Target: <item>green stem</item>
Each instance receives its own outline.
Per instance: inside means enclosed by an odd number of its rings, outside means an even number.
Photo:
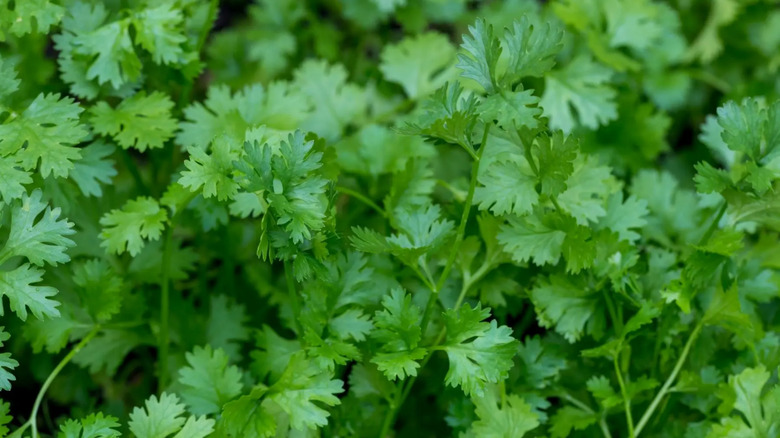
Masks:
[[[612,319],[616,334],[622,333],[623,325],[622,319],[618,317],[615,307],[614,301],[606,289],[602,289],[603,294],[607,305],[608,313],[610,314],[610,318]]]
[[[435,300],[438,298],[438,293],[444,285],[450,273],[465,235],[465,230],[469,217],[474,194],[476,187],[479,168],[481,157],[485,149],[490,129],[491,124],[486,124],[483,133],[481,144],[479,149],[474,157],[472,165],[469,189],[465,201],[459,225],[456,234],[455,240],[444,268],[436,284],[436,288],[429,298],[421,325],[423,335],[424,334],[428,324]]]
[[[57,365],[44,382],[38,393],[33,406],[30,417],[27,422],[9,436],[12,438],[21,437],[27,427],[31,427],[32,438],[38,438],[37,421],[37,414],[43,400],[44,395],[53,381],[62,370],[73,358],[78,352],[82,350],[100,330],[100,326],[96,325]]]
[[[727,207],[727,202],[724,201],[718,210],[713,220],[708,228],[702,236],[697,245],[704,245],[709,239],[715,231],[719,223],[726,211]]]
[[[299,336],[302,337],[303,333],[300,323],[301,306],[300,299],[298,295],[295,280],[293,276],[292,266],[288,260],[284,260],[284,271],[290,302],[293,312],[293,317],[295,328]]]
[[[170,341],[169,332],[170,294],[170,285],[169,270],[172,253],[172,237],[174,224],[172,219],[165,233],[161,266],[160,330],[158,340],[158,393],[162,393],[167,385],[168,367],[169,345]]]
[[[668,393],[671,386],[680,372],[694,342],[703,327],[703,323],[699,322],[694,329],[687,341],[680,356],[677,361],[674,368],[662,387],[656,395],[649,406],[640,419],[636,426],[635,433],[637,438],[664,397]]]
[[[352,189],[342,186],[336,186],[335,189],[336,191],[349,196],[360,201],[380,214],[381,216],[386,218],[387,214],[384,209],[377,204],[366,196]]]
[[[583,402],[577,399],[566,392],[562,392],[555,394],[559,397],[569,402],[580,409],[589,414],[594,415],[597,413],[595,411]],[[605,417],[606,411],[604,411],[601,418],[599,422],[599,426],[605,438],[612,438],[608,426],[607,426]]]
[[[620,388],[622,397],[624,402],[624,406],[626,414],[626,419],[628,427],[628,438],[635,438],[634,423],[631,410],[631,405],[626,388],[626,386],[618,362],[618,357],[617,355],[613,357],[613,364]]]
[[[383,421],[382,427],[380,431],[379,438],[386,438],[388,434],[393,423],[393,421],[397,412],[397,407],[401,399],[403,392],[404,385],[402,384],[405,382],[398,381],[394,393],[392,397],[391,403]]]
[[[139,170],[137,164],[126,149],[120,147],[119,149],[123,162],[130,173],[142,195],[147,196],[151,193],[149,189],[144,182]]]
[[[219,4],[219,0],[210,0],[208,14],[203,26],[200,30],[196,43],[195,52],[199,55],[206,41],[216,19]],[[196,78],[185,84],[179,99],[179,108],[183,108],[189,105],[192,98],[192,94]]]

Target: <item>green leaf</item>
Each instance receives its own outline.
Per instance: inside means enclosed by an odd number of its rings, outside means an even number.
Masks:
[[[44,271],[28,264],[24,264],[10,271],[0,271],[0,298],[4,296],[8,298],[11,310],[23,321],[27,321],[28,309],[36,318],[41,319],[48,317],[52,318],[61,315],[57,307],[59,303],[49,298],[57,294],[57,290],[48,286],[35,285],[42,280]],[[0,316],[4,315],[4,306],[0,306]]]
[[[518,355],[521,365],[522,381],[527,385],[533,388],[540,389],[544,388],[552,384],[557,378],[561,371],[565,369],[567,365],[566,360],[554,352],[549,351],[544,344],[543,340],[538,336],[526,337],[525,342],[519,345],[518,350]]]
[[[479,205],[480,210],[489,210],[496,215],[503,215],[509,213],[524,215],[530,213],[538,202],[538,194],[535,188],[536,178],[527,160],[519,155],[513,155],[503,159],[494,161],[480,167],[477,179],[480,185],[474,191],[474,203]]]
[[[647,224],[646,217],[648,215],[647,202],[643,199],[639,199],[634,196],[629,196],[624,202],[622,190],[612,194],[608,199],[605,211],[605,216],[599,219],[598,225],[599,229],[608,229],[618,234],[620,239],[633,243],[640,238],[640,234],[634,230],[641,229]]]
[[[245,306],[234,302],[225,295],[212,295],[210,301],[210,309],[206,335],[208,342],[213,348],[223,350],[231,360],[236,361],[241,357],[240,350],[240,343],[247,340],[250,335],[249,331],[246,326],[247,318]]]
[[[603,329],[605,323],[602,307],[594,291],[589,290],[569,280],[565,275],[555,275],[541,282],[530,291],[530,297],[536,308],[538,321],[544,327],[555,327],[555,331],[562,334],[571,344],[580,339],[585,331],[595,336],[599,335]]]
[[[155,240],[159,238],[167,220],[166,210],[160,208],[159,204],[154,199],[147,197],[140,197],[134,200],[127,201],[122,209],[115,209],[103,216],[100,220],[103,230],[100,235],[102,241],[101,246],[111,253],[121,254],[126,251],[132,256],[138,255],[144,245],[144,239]]]
[[[171,117],[171,110],[174,104],[166,94],[159,92],[154,92],[148,95],[144,92],[140,92],[122,101],[116,108],[112,108],[106,103],[102,101],[97,103],[90,111],[90,122],[96,132],[105,135],[111,135],[121,147],[125,149],[134,148],[142,152],[148,149],[161,148],[168,139],[172,138],[177,127],[176,121]]]
[[[83,194],[87,196],[101,197],[103,193],[101,184],[110,184],[117,173],[114,167],[114,161],[109,158],[114,152],[116,148],[112,144],[104,143],[97,141],[81,149],[82,158],[78,161],[74,163],[74,167],[70,173],[70,178],[74,180]]]
[[[523,15],[519,21],[515,21],[507,30],[504,37],[504,43],[510,58],[507,68],[507,76],[515,80],[530,76],[539,77],[551,70],[555,63],[555,57],[562,48],[563,30],[552,23],[548,22],[544,24],[537,23],[527,15]]]
[[[580,125],[590,129],[595,129],[617,118],[617,107],[614,100],[616,93],[607,83],[613,75],[611,71],[585,56],[579,56],[572,61],[562,69],[549,73],[545,79],[545,90],[541,99],[540,104],[544,110],[544,115],[550,119],[550,127],[554,129],[560,129],[566,133],[571,132],[576,126]],[[572,109],[577,112],[576,121]]]
[[[134,18],[135,42],[152,54],[153,61],[158,64],[169,64],[183,61],[183,51],[181,46],[187,39],[181,27],[184,18],[182,12],[175,3],[163,2],[156,7],[144,9],[136,14]]]
[[[89,415],[79,420],[68,419],[60,427],[58,438],[119,438],[122,434],[116,429],[120,426],[118,419],[112,416],[105,416],[102,412]]]
[[[496,121],[499,126],[509,131],[517,130],[524,127],[535,128],[538,126],[538,122],[537,117],[541,114],[541,110],[535,106],[539,103],[539,98],[533,95],[531,90],[526,90],[522,91],[505,91],[487,96],[479,105],[476,109],[481,113],[480,118],[489,123]]]
[[[53,209],[41,200],[42,196],[41,190],[34,190],[31,195],[23,195],[19,201],[13,203],[11,209],[11,224],[7,239],[0,251],[0,264],[14,257],[24,257],[31,263],[38,266],[42,266],[46,264],[55,265],[68,262],[71,258],[64,252],[75,244],[68,236],[76,232],[72,229],[74,224],[64,219],[59,221],[60,211],[59,207]]]
[[[740,106],[731,100],[717,110],[718,117],[717,121],[723,130],[721,135],[723,140],[731,150],[744,153],[756,162],[760,157],[762,142],[762,134],[764,122],[763,112],[757,100],[748,98]]]
[[[595,413],[587,412],[571,406],[565,406],[556,411],[550,420],[551,426],[550,430],[552,438],[565,438],[570,436],[573,430],[584,430],[596,423],[598,419]]]
[[[181,122],[175,141],[186,148],[196,147],[205,150],[216,139],[223,136],[227,137],[233,148],[247,141],[259,141],[283,139],[298,126],[308,116],[310,104],[305,96],[285,82],[274,82],[265,87],[259,84],[248,86],[237,92],[232,94],[226,85],[216,85],[209,87],[205,101],[195,103],[183,109],[185,121]]]
[[[618,187],[611,173],[610,167],[600,165],[591,157],[582,155],[574,163],[574,169],[566,184],[568,188],[557,197],[560,207],[576,219],[578,225],[587,225],[606,215],[605,203],[610,194],[616,191]]]
[[[100,334],[96,336],[83,348],[78,353],[72,361],[88,369],[93,374],[103,371],[110,375],[114,375],[128,354],[135,348],[143,343],[150,343],[154,342],[152,339],[146,338],[131,330],[118,329],[103,329]]]
[[[463,35],[463,42],[461,46],[468,54],[460,53],[458,57],[459,61],[457,65],[462,71],[462,76],[476,80],[488,93],[493,92],[497,85],[496,74],[496,66],[502,50],[498,39],[493,36],[493,26],[489,24],[483,19],[478,19],[474,24],[468,27],[470,35]]]
[[[4,390],[9,391],[11,388],[11,382],[17,379],[11,372],[20,364],[11,357],[11,353],[5,353],[0,353],[0,390]],[[0,326],[0,347],[10,338],[10,334],[4,331],[4,327]]]
[[[541,193],[551,196],[556,196],[567,189],[567,181],[574,171],[574,164],[579,148],[577,140],[571,136],[566,136],[560,131],[555,131],[552,136],[542,134],[536,138],[531,148],[532,154],[536,161],[537,176],[541,186]]]
[[[472,398],[476,407],[476,413],[479,419],[472,424],[471,431],[478,437],[493,438],[514,437],[521,438],[528,432],[540,425],[537,413],[533,412],[531,406],[519,396],[514,394],[507,395],[505,399],[498,400],[496,395],[487,395]]]
[[[35,32],[44,34],[48,33],[50,28],[58,23],[62,18],[65,11],[63,7],[56,3],[50,0],[27,0],[23,1],[15,2],[6,1],[0,2],[0,41],[5,41],[8,33],[18,37]],[[10,8],[13,3],[13,9]]]
[[[304,130],[311,131],[324,138],[331,141],[340,137],[345,127],[363,113],[366,103],[366,99],[364,91],[356,85],[347,82],[347,72],[341,64],[329,65],[326,61],[312,60],[306,60],[296,71],[294,77],[294,87],[307,97],[313,109],[309,116],[303,121],[301,126]]]
[[[229,144],[228,139],[223,137],[213,142],[211,146],[211,154],[207,154],[205,150],[195,147],[189,148],[190,158],[184,162],[187,169],[181,173],[179,183],[194,192],[201,191],[205,199],[216,196],[219,201],[232,199],[236,196],[238,189],[238,184],[232,179],[233,163],[238,157]]]
[[[280,378],[269,390],[268,398],[277,404],[290,418],[290,423],[294,429],[302,430],[306,428],[313,429],[327,424],[328,412],[314,402],[319,402],[328,406],[334,406],[340,403],[339,399],[334,395],[343,392],[343,381],[336,379],[332,379],[330,375],[313,363],[305,358],[303,354],[294,354],[291,358],[287,368]]]
[[[518,343],[511,335],[512,331],[508,326],[498,326],[495,320],[484,322],[490,315],[490,309],[482,308],[480,304],[473,308],[467,304],[457,310],[448,310],[444,315],[447,332],[446,340],[441,348],[448,354],[450,366],[444,381],[452,387],[460,386],[466,395],[482,396],[488,383],[497,383],[506,378],[509,369],[513,366],[512,359],[515,354]]]
[[[728,172],[721,169],[716,169],[707,162],[700,162],[694,166],[697,173],[694,178],[694,180],[698,192],[703,193],[719,193],[732,186],[732,182]]]
[[[67,177],[70,171],[74,168],[74,164],[81,156],[80,150],[72,146],[82,141],[88,132],[79,122],[79,115],[83,110],[69,97],[61,98],[59,94],[39,94],[23,112],[16,117],[11,117],[4,123],[0,125],[0,156],[16,155],[19,163],[24,170],[31,170],[36,168],[40,159],[40,173],[45,178],[51,174],[59,178]]]
[[[553,228],[536,216],[532,215],[522,218],[510,218],[508,224],[502,225],[497,237],[504,250],[518,263],[524,263],[531,260],[537,265],[556,264],[560,258],[564,241],[566,237],[565,231]]]
[[[395,45],[386,45],[382,52],[379,68],[386,80],[400,84],[409,98],[415,99],[426,96],[442,86],[453,74],[452,66],[456,52],[446,36],[438,33],[430,32],[407,38]]]
[[[394,289],[389,295],[385,296],[382,302],[384,309],[375,313],[374,322],[376,329],[370,336],[380,344],[380,351],[371,360],[389,380],[404,379],[408,376],[416,376],[420,365],[418,361],[426,355],[426,349],[417,347],[422,337],[420,322],[422,317],[422,310],[412,302],[412,297],[400,289]]]
[[[184,401],[189,407],[191,412],[196,415],[213,414],[221,411],[223,405],[241,394],[243,387],[241,380],[242,376],[240,370],[235,366],[228,366],[228,356],[220,349],[212,350],[211,346],[197,347],[192,352],[185,355],[188,365],[179,370],[179,381],[185,388],[180,391]]]
[[[130,20],[124,20],[116,21],[101,25],[107,16],[105,9],[101,6],[96,6],[94,10],[98,25],[88,29],[80,29],[75,32],[73,43],[77,48],[75,52],[88,58],[88,66],[85,76],[87,80],[97,79],[99,84],[109,83],[115,90],[127,83],[137,81],[141,74],[142,64],[136,52],[130,37]]]
[[[83,306],[96,323],[108,321],[111,317],[119,312],[126,286],[122,278],[105,260],[93,259],[83,263],[79,263],[73,266],[73,280],[77,287],[77,291]]]
[[[183,417],[185,406],[180,403],[177,396],[163,392],[159,398],[152,396],[145,401],[145,408],[136,407],[130,415],[130,420],[128,424],[130,430],[137,438],[165,438],[174,434],[173,438],[204,438],[213,432],[214,420],[203,417]]]
[[[0,201],[9,202],[20,197],[27,192],[25,186],[33,182],[30,172],[23,170],[19,157],[13,155],[0,159],[0,175],[4,175],[0,182]]]
[[[242,396],[236,400],[229,402],[223,407],[221,427],[231,436],[239,436],[249,438],[267,438],[275,436],[277,428],[276,419],[267,409],[258,408],[259,401],[268,389],[262,386],[253,389],[250,394]]]

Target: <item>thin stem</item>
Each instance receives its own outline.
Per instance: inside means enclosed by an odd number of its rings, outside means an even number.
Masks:
[[[697,245],[702,245],[706,243],[715,231],[717,227],[727,208],[727,202],[724,201],[718,210],[715,217],[706,231],[699,241]]]
[[[610,431],[606,422],[606,411],[602,411],[602,416],[599,422],[599,426],[605,438],[612,438]]]
[[[379,438],[386,438],[389,432],[396,414],[397,414],[397,407],[403,393],[404,383],[399,381],[396,386],[392,399],[391,403],[383,421],[382,427],[380,431]]]
[[[476,155],[464,146],[474,160],[472,164],[469,189],[468,193],[464,202],[464,206],[454,243],[444,269],[436,284],[431,284],[431,294],[428,300],[421,323],[421,331],[425,334],[438,293],[444,285],[454,264],[459,248],[463,240],[477,182],[480,160],[486,145],[491,125],[486,123],[481,143]],[[397,388],[402,388],[400,397],[391,408],[385,418],[385,423],[390,423],[383,426],[380,438],[384,438],[392,425],[393,419],[409,394],[416,380],[416,375]],[[446,328],[442,328],[430,350],[420,365],[420,369],[424,368],[432,356],[432,354],[443,340],[446,332]],[[469,287],[463,287],[455,309],[459,308]]]
[[[635,438],[634,423],[632,415],[630,399],[629,399],[622,373],[618,363],[618,357],[617,355],[613,357],[613,364],[620,388],[622,397],[624,402],[624,406],[626,414],[626,419],[628,427],[628,434],[629,438]]]
[[[290,302],[293,312],[293,319],[296,331],[300,337],[304,335],[300,323],[301,306],[300,299],[297,292],[296,283],[294,277],[293,278],[292,266],[288,260],[284,260],[284,271]]]
[[[386,218],[387,214],[385,210],[369,198],[366,196],[352,189],[342,186],[336,186],[335,189],[336,191],[349,196],[355,199],[360,201],[366,205],[374,210],[382,216]]]
[[[200,30],[194,51],[199,55],[206,41],[216,19],[219,4],[219,0],[210,0],[208,14],[203,26]],[[185,84],[179,99],[179,108],[184,108],[191,102],[195,79]]]
[[[456,238],[444,269],[441,274],[437,283],[437,289],[441,290],[448,277],[458,253],[459,248],[464,238],[465,230],[469,216],[476,186],[481,157],[485,149],[490,129],[491,124],[486,124],[483,133],[481,145],[472,164],[470,183],[468,193],[464,202],[464,206],[456,236]]]
[[[44,395],[53,381],[62,370],[73,358],[78,352],[82,350],[100,330],[100,326],[96,325],[57,365],[52,371],[44,382],[38,393],[33,406],[30,417],[27,422],[14,432],[10,437],[21,437],[27,427],[31,427],[32,438],[38,438],[37,421],[37,414],[43,400]]]
[[[566,392],[562,392],[555,395],[569,402],[580,409],[589,414],[595,415],[596,413],[593,409],[583,402],[577,399]],[[602,411],[602,416],[599,422],[599,426],[605,438],[612,438],[608,427],[606,423],[606,411]]]
[[[172,220],[165,232],[165,237],[164,239],[161,272],[160,323],[160,329],[158,341],[158,393],[162,393],[167,386],[168,368],[169,344],[170,343],[169,330],[170,296],[170,286],[169,269],[171,261],[172,251],[172,237],[174,224]]]
[[[142,195],[148,196],[150,192],[143,179],[138,168],[137,164],[126,149],[120,147],[119,150],[126,169],[127,168],[135,182],[137,187]]]
[[[703,326],[703,322],[699,322],[694,329],[687,341],[680,356],[677,361],[674,368],[662,387],[656,395],[649,406],[640,419],[636,426],[635,432],[635,436],[638,437],[663,398],[669,391],[669,389],[674,382],[682,367],[686,359],[695,340],[699,334]]]
[[[601,290],[605,298],[609,315],[613,322],[616,334],[622,333],[623,326],[622,321],[619,317],[615,309],[615,305],[613,300],[605,288]]]

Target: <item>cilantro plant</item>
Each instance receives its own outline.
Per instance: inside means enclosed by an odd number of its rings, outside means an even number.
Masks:
[[[775,0],[518,0],[496,1],[435,0],[0,0],[0,437],[112,438],[287,437],[574,437],[769,438],[780,436],[780,193],[780,11]]]

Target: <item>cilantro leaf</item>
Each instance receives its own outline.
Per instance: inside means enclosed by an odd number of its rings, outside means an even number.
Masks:
[[[67,177],[75,163],[81,156],[79,149],[72,147],[86,137],[87,132],[79,122],[79,115],[83,110],[69,97],[61,98],[59,94],[39,94],[23,112],[16,117],[12,117],[0,126],[0,156],[16,155],[21,167],[26,170],[36,169],[40,159],[40,173],[44,178],[52,174],[56,177]]]
[[[607,83],[612,75],[611,71],[590,59],[586,57],[581,56],[576,58],[562,69],[549,73],[545,79],[545,90],[541,99],[540,104],[544,110],[544,115],[550,119],[550,127],[570,133],[578,124],[590,129],[595,129],[601,125],[617,118],[617,107],[614,100],[616,93]],[[572,111],[572,107],[577,113],[577,121]]]
[[[544,327],[553,327],[571,343],[579,340],[585,331],[598,338],[605,324],[603,309],[602,305],[596,296],[596,292],[583,287],[562,275],[557,275],[541,281],[530,292],[530,297],[536,308],[538,322]]]
[[[493,26],[489,24],[483,19],[478,19],[473,26],[468,27],[470,35],[463,35],[463,43],[461,47],[469,54],[458,54],[459,61],[457,65],[462,71],[462,76],[476,80],[489,94],[497,87],[496,66],[502,51],[499,41],[493,34]]]
[[[416,376],[420,365],[417,361],[422,359],[426,353],[426,349],[418,347],[422,334],[420,324],[422,313],[421,309],[412,303],[411,296],[405,293],[400,289],[395,289],[382,300],[384,309],[375,313],[374,322],[376,329],[371,336],[379,342],[381,346],[380,351],[371,360],[389,380],[403,379],[407,376]]]
[[[70,174],[70,178],[75,181],[82,193],[86,196],[93,196],[100,197],[103,193],[101,184],[110,184],[113,178],[118,174],[114,166],[114,161],[109,158],[115,150],[114,146],[107,143],[98,142],[94,142],[89,145],[81,149],[82,158],[78,161],[74,163],[74,167]]]
[[[297,430],[312,429],[326,425],[328,413],[314,402],[319,402],[329,406],[337,405],[341,401],[334,395],[343,392],[343,381],[332,378],[312,362],[306,359],[300,354],[294,354],[291,358],[285,371],[274,385],[269,388],[269,399],[278,405],[289,416],[292,427]]]
[[[181,27],[184,20],[181,12],[174,3],[163,2],[154,8],[147,8],[137,13],[134,18],[135,42],[152,54],[153,61],[158,64],[169,64],[182,61],[183,53],[182,45],[187,39]]]
[[[144,239],[151,240],[158,240],[167,220],[166,210],[161,209],[157,201],[148,197],[140,197],[134,200],[127,201],[122,209],[115,209],[103,216],[100,220],[103,230],[100,235],[102,241],[101,245],[112,253],[120,254],[126,251],[132,256],[138,255],[144,245]]]
[[[577,141],[571,136],[566,136],[560,131],[555,131],[552,136],[544,134],[537,137],[532,146],[533,157],[537,160],[536,171],[541,187],[541,193],[551,196],[557,196],[568,188],[567,181],[574,171],[574,163],[579,149]]]
[[[506,437],[514,437],[521,438],[528,432],[534,429],[540,424],[537,414],[533,412],[531,406],[524,400],[516,394],[508,394],[505,399],[500,400],[494,395],[487,395],[473,398],[476,408],[476,413],[479,419],[472,424],[471,430],[475,436],[495,438]]]
[[[242,390],[241,373],[236,366],[228,366],[228,356],[220,349],[212,350],[211,346],[195,347],[192,353],[186,353],[186,359],[189,365],[179,370],[179,382],[186,388],[181,391],[181,395],[185,403],[190,407],[190,411],[195,414],[211,414],[219,412],[224,404],[239,395]]]
[[[6,353],[0,353],[0,390],[5,390],[7,391],[11,389],[11,381],[15,381],[15,376],[10,372],[20,364],[11,357],[11,353],[4,352]],[[10,334],[4,331],[4,327],[0,327],[0,347],[10,338]]]
[[[122,435],[116,428],[120,426],[117,418],[110,416],[105,416],[102,412],[89,415],[79,420],[67,419],[60,427],[60,432],[57,438],[118,438]]]
[[[36,318],[53,317],[59,316],[58,303],[49,298],[57,294],[57,290],[51,287],[35,285],[42,280],[43,270],[33,267],[29,264],[24,264],[10,271],[0,271],[0,299],[4,296],[8,298],[11,310],[23,321],[27,321],[28,309]],[[4,306],[0,306],[0,316],[4,315]]]
[[[39,33],[46,34],[52,26],[56,25],[62,18],[65,11],[63,7],[56,3],[49,0],[35,0],[12,2],[5,0],[0,3],[0,41],[5,41],[7,37],[6,33],[19,37],[31,33],[35,30]]]
[[[521,215],[528,214],[538,202],[538,194],[535,188],[536,178],[527,160],[519,155],[513,155],[504,159],[496,160],[480,167],[478,181],[481,185],[476,188],[474,194],[474,202],[482,210],[490,209],[493,214],[500,215],[511,213]]]
[[[181,417],[185,412],[185,406],[180,403],[177,396],[163,392],[159,398],[152,396],[145,401],[145,408],[136,407],[130,415],[129,428],[132,433],[139,438],[165,438],[175,434],[172,438],[183,438],[187,437],[198,438],[206,437],[213,432],[214,420],[203,417]]]
[[[510,58],[507,67],[507,76],[515,80],[529,76],[539,77],[554,67],[555,56],[563,47],[562,43],[563,31],[555,25],[549,22],[544,24],[536,23],[527,15],[523,15],[519,21],[515,21],[505,34],[504,43]]]
[[[516,217],[509,218],[508,223],[501,226],[497,238],[505,251],[509,254],[515,262],[524,263],[531,260],[537,265],[556,264],[561,256],[564,241],[566,237],[566,232],[555,227],[546,220],[535,215],[520,218]]]
[[[348,83],[346,70],[340,64],[330,65],[325,61],[307,60],[296,71],[293,86],[307,97],[312,106],[313,110],[301,125],[304,130],[311,131],[328,140],[334,140],[340,137],[344,128],[362,113],[366,104],[364,91],[356,85]]]
[[[240,91],[232,94],[227,86],[217,85],[209,87],[205,101],[195,103],[183,109],[185,121],[181,122],[176,138],[177,143],[188,148],[195,147],[205,150],[214,140],[222,136],[227,136],[231,145],[239,145],[247,141],[283,138],[297,127],[308,116],[310,104],[304,95],[287,83],[281,82],[274,82],[265,87],[259,84],[246,87]],[[263,125],[268,133],[268,138],[254,138]]]
[[[540,389],[549,386],[558,376],[562,370],[566,368],[566,361],[557,354],[548,350],[540,337],[536,336],[526,338],[524,343],[519,344],[518,351],[518,356],[521,362],[521,372],[525,383],[531,387]]]
[[[488,323],[483,321],[490,316],[490,310],[478,304],[473,308],[467,304],[457,310],[448,310],[444,315],[447,332],[446,340],[440,348],[446,352],[451,363],[444,382],[453,387],[460,386],[466,395],[483,396],[487,384],[496,382],[507,377],[507,373],[513,364],[512,359],[515,354],[518,342],[511,335],[511,328],[504,326],[499,327],[494,319]]]
[[[311,238],[312,232],[323,228],[326,204],[324,197],[325,187],[327,180],[315,172],[321,167],[322,153],[314,150],[314,142],[305,140],[301,131],[297,131],[279,144],[278,152],[274,151],[270,144],[246,143],[245,154],[241,162],[237,162],[236,167],[243,174],[238,181],[249,192],[263,191],[270,210],[274,213],[278,224],[283,226],[291,234],[293,242],[300,242]]]
[[[499,93],[490,95],[478,105],[478,109],[481,113],[481,118],[486,121],[491,122],[495,120],[500,127],[509,130],[516,130],[523,127],[536,128],[538,125],[537,117],[541,114],[541,110],[535,106],[539,101],[538,97],[532,95],[532,90],[525,90],[523,91],[506,91]]]
[[[75,244],[68,236],[76,232],[72,229],[74,224],[64,220],[59,220],[60,208],[51,209],[48,205],[41,201],[42,195],[41,190],[36,190],[30,195],[23,195],[20,200],[12,204],[11,215],[11,224],[7,239],[0,251],[0,264],[14,257],[24,257],[31,263],[38,266],[51,265],[68,262],[71,258],[64,252]]]
[[[205,199],[216,196],[219,201],[235,198],[238,190],[238,185],[232,178],[233,162],[238,158],[225,137],[212,142],[210,155],[202,149],[195,147],[189,149],[190,158],[184,163],[188,170],[183,171],[179,183],[193,191],[199,191],[202,187],[202,192]]]
[[[452,64],[455,58],[455,50],[446,37],[440,34],[431,32],[421,34],[415,37],[402,40],[399,44],[386,46],[382,51],[379,69],[387,80],[401,85],[406,93],[411,98],[419,98],[427,95],[439,88],[452,76]]]
[[[105,135],[111,135],[124,150],[132,147],[142,152],[148,148],[152,149],[163,147],[164,143],[173,136],[177,127],[176,122],[170,114],[174,104],[166,94],[159,92],[155,92],[148,95],[144,92],[140,92],[122,101],[117,107],[112,109],[108,104],[102,101],[97,103],[90,111],[90,122],[96,132]]]

